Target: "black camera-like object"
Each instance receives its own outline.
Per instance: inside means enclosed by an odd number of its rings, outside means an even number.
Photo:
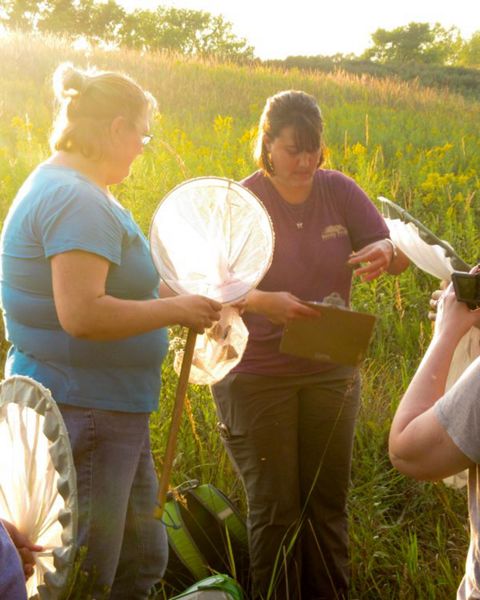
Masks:
[[[471,310],[480,307],[480,272],[472,273],[454,271],[451,276],[454,289],[457,300],[466,303]]]

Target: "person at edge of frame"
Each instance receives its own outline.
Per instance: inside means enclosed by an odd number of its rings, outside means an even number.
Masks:
[[[27,591],[25,585],[25,581],[33,575],[35,563],[33,552],[39,552],[43,550],[42,546],[34,544],[11,523],[9,521],[0,518],[0,598],[3,600],[27,600]]]
[[[421,481],[437,481],[457,474],[468,469],[468,506],[470,526],[470,541],[464,574],[457,591],[456,600],[472,600],[480,597],[480,514],[479,510],[480,452],[480,357],[476,358],[465,370],[456,382],[446,391],[447,378],[457,344],[472,326],[480,327],[480,309],[471,309],[464,303],[457,300],[451,283],[445,289],[435,291],[431,296],[429,317],[435,324],[432,339],[415,374],[398,406],[392,422],[389,439],[389,449],[390,459],[394,467],[404,474]],[[473,270],[478,272],[478,266]]]
[[[4,375],[28,375],[50,389],[60,409],[69,435],[76,470],[79,508],[78,545],[88,547],[83,567],[92,575],[92,597],[104,598],[105,589],[111,600],[146,600],[153,585],[161,579],[167,563],[168,548],[164,524],[154,518],[158,484],[150,449],[149,416],[157,408],[161,382],[161,365],[168,348],[166,325],[180,324],[201,333],[219,319],[221,304],[202,296],[188,295],[159,298],[159,277],[151,258],[148,241],[128,210],[112,194],[109,187],[126,179],[132,163],[152,137],[150,129],[157,101],[127,75],[93,69],[85,71],[65,62],[54,73],[54,88],[59,108],[51,140],[52,154],[30,174],[13,201],[3,226],[0,244],[1,273],[0,290],[7,339],[10,343]]]
[[[347,515],[346,508],[354,430],[359,404],[359,377],[357,368],[293,357],[279,352],[282,327],[289,320],[318,316],[304,301],[320,301],[334,292],[339,293],[348,307],[352,273],[370,282],[384,273],[400,274],[410,262],[392,243],[384,220],[366,194],[352,179],[337,171],[324,168],[323,120],[315,97],[300,91],[290,90],[278,93],[268,99],[260,120],[255,156],[259,170],[242,181],[263,203],[271,218],[275,235],[275,248],[271,267],[256,289],[249,293],[243,307],[243,317],[249,332],[249,340],[241,362],[223,379],[212,387],[219,420],[219,429],[230,457],[243,482],[248,502],[248,525],[253,597],[265,597],[270,589],[271,598],[310,599],[348,598],[349,584]]]

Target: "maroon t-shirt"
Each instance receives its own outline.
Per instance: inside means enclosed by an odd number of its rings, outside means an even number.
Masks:
[[[306,201],[300,205],[291,205],[282,198],[268,177],[259,171],[242,181],[263,203],[271,217],[275,234],[275,248],[271,266],[257,288],[264,291],[288,291],[303,300],[320,301],[335,291],[349,304],[353,269],[346,264],[352,250],[358,250],[372,242],[389,237],[389,231],[382,217],[364,192],[352,179],[337,171],[319,169],[315,175],[311,192]],[[249,331],[249,340],[241,362],[231,371],[269,375],[288,375],[320,372],[332,367],[332,364],[300,358],[278,352],[283,326],[274,324],[261,314],[245,313],[243,319]]]

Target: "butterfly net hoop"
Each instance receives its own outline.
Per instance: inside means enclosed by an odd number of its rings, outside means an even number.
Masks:
[[[77,511],[76,477],[68,435],[60,412],[49,391],[36,381],[24,376],[13,376],[0,383],[0,516],[11,522],[34,543],[44,546],[43,552],[35,553],[35,573],[27,580],[27,593],[29,598],[38,596],[43,600],[58,600],[64,593],[76,552]]]
[[[217,177],[199,177],[184,182],[169,192],[161,202],[154,215],[149,233],[152,258],[164,283],[176,294],[200,294],[225,304],[219,322],[204,334],[197,337],[189,381],[193,383],[210,384],[224,377],[240,360],[248,339],[248,332],[237,310],[228,305],[239,301],[260,282],[272,262],[274,243],[274,234],[270,218],[264,206],[250,190],[229,179]],[[182,357],[182,350],[176,353],[175,367],[178,373]]]

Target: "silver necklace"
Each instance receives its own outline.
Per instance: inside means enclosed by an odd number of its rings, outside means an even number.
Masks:
[[[303,230],[304,226],[304,218],[305,214],[306,202],[299,204],[293,204],[285,202],[286,209],[289,216],[295,224],[297,230]]]

